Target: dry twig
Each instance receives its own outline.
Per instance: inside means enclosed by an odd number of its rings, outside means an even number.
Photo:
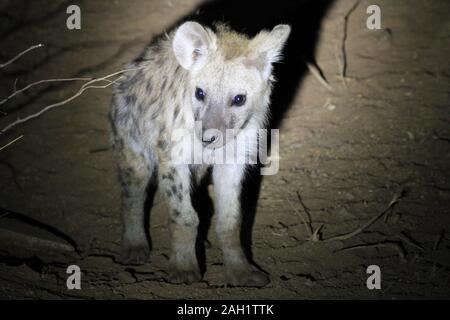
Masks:
[[[338,62],[340,61],[340,75],[344,84],[345,86],[346,84],[345,80],[346,76],[347,66],[346,43],[348,35],[348,22],[349,18],[359,5],[361,1],[362,0],[357,0],[349,10],[344,17],[343,28],[343,32],[341,42],[341,55],[340,60],[338,58]]]
[[[30,51],[31,51],[38,48],[43,47],[43,44],[39,44],[32,46],[25,50],[21,52],[14,57],[8,61],[4,63],[0,64],[0,69],[5,67],[11,64]]]
[[[7,97],[2,100],[0,100],[0,106],[4,104],[8,101],[13,98],[17,95],[31,88],[40,84],[46,83],[59,82],[80,81],[89,81],[93,79],[91,78],[63,78],[59,79],[47,79],[34,82],[18,90],[16,88],[17,78],[14,85],[14,91]]]
[[[0,146],[0,151],[6,148],[16,142],[22,138],[23,138],[23,135],[20,136],[15,139],[11,141],[5,145],[1,147]]]
[[[439,249],[439,246],[441,242],[444,237],[445,233],[445,230],[442,230],[436,237],[436,239],[433,246],[433,250],[435,251]]]
[[[65,105],[71,101],[82,95],[86,90],[91,89],[102,89],[106,88],[115,83],[120,79],[120,75],[127,72],[144,68],[145,67],[138,67],[140,68],[135,68],[118,71],[100,78],[93,79],[83,85],[75,94],[64,100],[47,106],[35,113],[15,121],[5,127],[0,131],[0,135],[11,129],[16,126],[38,117],[50,110],[61,106]],[[95,85],[95,84],[107,81],[107,84],[101,85]],[[108,79],[116,76],[119,76],[113,80]]]
[[[304,225],[305,225],[306,230],[312,237],[313,233],[313,230],[311,225],[307,219],[305,219],[305,215],[300,212],[291,202],[289,199],[290,198],[286,198],[287,201],[293,210],[299,215],[302,220]]]
[[[311,63],[304,59],[306,66],[307,64],[308,69],[311,73],[324,87],[330,91],[334,91],[334,90],[330,85],[324,75],[322,71],[315,63]]]
[[[309,240],[316,242],[321,241],[321,231],[323,227],[322,223],[318,228],[314,229],[312,225],[312,221],[310,211],[308,207],[304,204],[303,200],[299,191],[296,191],[297,198],[299,202],[302,207],[303,211],[301,212],[294,206],[288,198],[286,198],[287,201],[291,207],[301,218],[305,226],[306,230],[310,235]]]
[[[401,242],[388,241],[384,241],[384,242],[365,244],[356,245],[348,247],[343,248],[335,251],[335,252],[348,251],[359,249],[368,248],[390,247],[397,251],[397,252],[401,259],[406,260],[406,255],[407,253]]]
[[[425,251],[424,247],[417,243],[417,242],[404,232],[402,232],[398,234],[399,238],[407,243],[413,247],[417,248],[419,251],[423,252]]]
[[[16,231],[5,229],[0,227],[0,241],[9,245],[20,247],[22,246],[30,250],[43,251],[41,250],[52,251],[64,252],[71,253],[75,253],[75,249],[69,244],[65,243],[42,238],[32,235]]]
[[[351,238],[361,233],[377,221],[382,217],[398,203],[404,196],[404,190],[402,190],[399,194],[395,195],[389,204],[386,209],[385,209],[376,216],[369,220],[367,223],[353,231],[349,233],[344,234],[331,237],[332,238],[325,239],[322,241],[337,241],[346,240]]]

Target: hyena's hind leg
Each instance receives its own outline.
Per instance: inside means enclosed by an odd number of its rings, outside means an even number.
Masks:
[[[123,222],[122,241],[122,254],[120,259],[121,263],[128,264],[143,264],[148,260],[150,252],[149,241],[145,227],[145,203],[147,196],[147,187],[154,182],[153,178],[156,170],[156,161],[151,153],[146,155],[142,152],[137,152],[126,147],[117,151],[119,171],[119,178],[121,183],[122,215]],[[154,187],[149,189],[154,190]]]
[[[166,196],[169,209],[169,226],[171,241],[170,268],[169,281],[175,283],[187,283],[187,284],[201,280],[201,275],[196,253],[196,248],[197,230],[199,222],[198,216],[192,205],[190,192],[191,186],[191,173],[187,165],[180,165],[174,166],[168,165],[161,169],[159,175],[159,186],[162,193]]]

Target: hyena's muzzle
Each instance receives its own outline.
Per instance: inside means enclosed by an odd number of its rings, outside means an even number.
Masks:
[[[219,148],[225,145],[227,141],[227,129],[226,116],[224,108],[217,104],[211,104],[206,107],[204,112],[199,119],[196,119],[196,133],[197,137],[202,143],[204,147],[209,148]]]

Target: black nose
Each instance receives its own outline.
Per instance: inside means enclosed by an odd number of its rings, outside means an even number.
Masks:
[[[207,138],[203,137],[203,143],[208,144],[212,143],[217,139],[215,138],[217,137],[213,136],[209,138]]]
[[[203,134],[202,140],[204,144],[210,144],[217,140],[217,135],[213,134],[209,134],[206,132],[204,133]]]

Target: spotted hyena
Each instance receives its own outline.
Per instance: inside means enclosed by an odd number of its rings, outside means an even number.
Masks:
[[[122,191],[123,233],[123,245],[122,262],[130,264],[144,263],[149,256],[149,247],[144,226],[144,205],[149,187],[158,185],[168,204],[171,245],[169,281],[176,283],[192,283],[201,279],[195,248],[199,218],[191,203],[191,191],[207,172],[211,173],[214,186],[217,221],[217,235],[223,254],[227,284],[231,285],[262,286],[269,282],[269,278],[249,263],[243,252],[240,241],[240,197],[243,178],[247,167],[246,163],[193,162],[186,158],[195,149],[203,154],[203,160],[212,159],[231,142],[253,130],[264,127],[267,117],[273,80],[272,64],[279,60],[282,48],[290,32],[290,26],[280,24],[270,31],[262,31],[253,38],[235,32],[224,25],[215,25],[214,31],[195,22],[186,22],[150,45],[138,59],[134,61],[115,87],[110,115],[112,127],[113,147],[117,160]],[[256,143],[249,143],[243,152],[252,155],[256,154]]]

